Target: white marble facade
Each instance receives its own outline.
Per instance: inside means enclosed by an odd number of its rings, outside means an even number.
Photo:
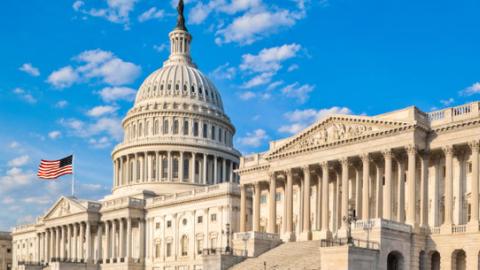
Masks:
[[[241,157],[239,171],[242,188],[252,193],[252,209],[241,208],[242,214],[252,212],[252,222],[241,221],[240,230],[278,234],[284,241],[298,241],[316,239],[341,239],[346,237],[348,225],[345,217],[355,210],[357,221],[352,224],[353,237],[365,238],[364,229],[386,228],[401,232],[409,232],[408,241],[391,242],[383,235],[369,235],[383,246],[381,253],[385,261],[389,253],[398,255],[408,267],[403,269],[422,269],[441,260],[442,268],[469,260],[466,269],[477,269],[480,249],[479,216],[479,153],[480,131],[480,102],[473,102],[461,106],[428,113],[424,113],[415,107],[411,107],[375,116],[332,115],[322,119],[292,137],[270,143],[270,148],[267,152]]]

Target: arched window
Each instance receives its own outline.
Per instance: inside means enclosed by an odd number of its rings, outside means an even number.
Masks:
[[[136,178],[134,178],[138,181],[140,178],[140,171],[141,167],[140,165],[140,161],[137,157],[136,164]]]
[[[169,123],[168,119],[165,119],[163,122],[163,134],[168,134],[169,132]]]
[[[183,135],[188,135],[189,131],[189,123],[187,119],[184,120],[183,129]]]
[[[181,252],[182,256],[187,256],[188,254],[188,237],[185,235],[183,235],[181,239]]]
[[[172,166],[173,164],[173,177],[174,179],[178,179],[179,171],[179,160],[178,158],[174,158],[173,161]]]
[[[198,122],[194,122],[193,129],[193,136],[197,137],[199,132],[199,126]]]
[[[151,160],[152,177],[154,179],[156,179],[156,158],[154,155]]]
[[[139,135],[137,136],[141,137],[142,135],[142,129],[143,127],[141,122],[139,125],[139,131],[138,129]]]
[[[440,253],[436,251],[434,251],[430,256],[430,269],[433,270],[440,270]]]
[[[136,126],[137,125],[133,124],[133,131],[131,135],[132,135],[132,138],[135,138],[136,136]]]
[[[387,270],[403,270],[403,263],[404,265],[403,257],[401,253],[397,251],[393,251],[389,253],[387,257]]]
[[[145,130],[145,136],[148,136],[149,134],[149,121],[146,121]]]
[[[178,119],[174,119],[173,126],[173,134],[178,134],[179,128],[179,123]]]
[[[154,122],[153,133],[155,136],[158,132],[158,120],[156,120]]]
[[[215,140],[215,136],[216,134],[215,130],[215,126],[212,125],[211,128],[211,139],[214,140]]]
[[[168,176],[168,159],[165,157],[163,157],[162,162],[162,178],[167,178]]]

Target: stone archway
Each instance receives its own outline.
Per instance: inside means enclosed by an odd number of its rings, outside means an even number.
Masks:
[[[440,253],[437,251],[433,251],[430,255],[430,270],[440,270]]]
[[[421,250],[423,251],[420,251],[419,256],[419,270],[426,270],[426,255],[425,251]]]
[[[389,253],[387,259],[387,270],[403,270],[404,260],[403,256],[400,252],[396,251],[393,251]]]
[[[466,254],[464,250],[462,249],[458,249],[460,250],[455,250],[452,254],[452,270],[466,270]]]

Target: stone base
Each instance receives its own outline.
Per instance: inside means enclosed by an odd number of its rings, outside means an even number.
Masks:
[[[348,232],[346,231],[349,231],[345,228],[342,228],[338,230],[337,234],[337,238],[346,238],[344,239],[348,238]]]
[[[203,269],[214,270],[224,270],[228,269],[232,266],[239,263],[245,259],[245,257],[230,255],[223,255],[220,254],[216,255],[208,255],[202,256],[202,259]]]
[[[318,232],[316,237],[319,237],[315,240],[325,240],[332,239],[332,235],[331,231],[323,230]]]
[[[291,242],[295,241],[295,234],[292,232],[287,232],[281,235],[281,240],[284,242]]]
[[[234,238],[232,242],[235,255],[247,257],[256,257],[265,252],[281,244],[281,240],[278,234],[274,234],[258,232],[245,232],[243,233],[235,233]]]
[[[379,251],[377,250],[362,248],[345,245],[346,246],[326,247],[320,249],[321,259],[321,269],[330,269],[353,270],[362,270],[369,269],[373,270],[377,269],[378,265],[379,255]]]
[[[312,240],[312,232],[310,231],[305,231],[307,232],[302,232],[300,235],[298,240],[301,241],[307,241]]]
[[[470,221],[467,225],[467,232],[479,232],[479,225],[480,227],[479,221],[472,221],[474,220]]]

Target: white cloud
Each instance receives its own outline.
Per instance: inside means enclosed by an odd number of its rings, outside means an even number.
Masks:
[[[141,68],[133,63],[125,61],[115,56],[112,52],[99,49],[85,51],[73,58],[78,62],[82,64],[74,69],[72,66],[67,66],[53,72],[49,77],[47,81],[55,87],[58,88],[64,88],[69,87],[80,81],[87,81],[93,78],[97,78],[110,85],[123,85],[133,82],[140,74]]]
[[[53,140],[54,140],[60,137],[61,136],[61,132],[57,130],[53,131],[52,131],[48,133],[48,137]]]
[[[143,22],[154,19],[159,19],[163,18],[165,14],[164,10],[158,9],[156,7],[152,7],[143,13],[138,17],[139,22]]]
[[[89,143],[93,148],[102,149],[109,147],[111,144],[110,139],[109,141],[108,137],[102,136],[104,137],[98,138],[99,139],[93,138],[89,139]]]
[[[75,83],[79,80],[79,76],[75,70],[70,66],[66,66],[64,67],[59,69],[55,71],[50,74],[47,80],[47,82],[57,88],[64,88],[72,86]]]
[[[258,75],[257,75],[246,82],[242,85],[242,88],[252,88],[258,86],[267,84],[271,82],[272,78],[275,74],[271,72],[264,72],[266,73],[261,73]]]
[[[12,141],[9,145],[9,146],[11,149],[15,149],[19,147],[20,147],[20,143],[19,143],[16,141]]]
[[[21,88],[15,88],[13,91],[14,95],[15,94],[19,97],[26,102],[30,104],[34,104],[38,102],[37,101],[36,98],[32,97],[34,96],[32,95],[23,89]]]
[[[106,114],[110,114],[114,113],[119,109],[116,107],[106,105],[108,106],[97,106],[91,109],[86,114],[92,117],[97,117],[102,116]]]
[[[444,100],[440,100],[440,103],[445,106],[448,106],[452,104],[452,102],[453,104],[455,100],[452,98],[451,98]]]
[[[257,129],[252,132],[248,132],[245,137],[238,138],[238,142],[242,145],[254,147],[257,147],[261,145],[264,141],[268,139],[268,136],[265,130],[261,129]]]
[[[19,69],[19,70],[24,72],[32,76],[36,77],[40,75],[40,73],[39,69],[35,67],[30,63],[24,63]]]
[[[89,16],[103,18],[113,23],[123,24],[125,29],[129,29],[130,14],[134,9],[135,5],[139,0],[106,0],[107,7],[98,9],[94,8],[89,9],[85,9],[85,1],[76,1],[71,7],[76,11]]]
[[[480,92],[480,82],[477,82],[473,84],[460,92],[461,95],[466,96],[470,96],[475,94],[479,94]]]
[[[244,101],[249,100],[253,98],[257,96],[256,95],[254,92],[250,91],[246,91],[244,92],[243,92],[239,95],[240,99],[244,100],[246,100]]]
[[[302,47],[298,44],[292,43],[294,44],[286,44],[281,46],[262,49],[257,55],[248,54],[242,55],[242,62],[239,69],[246,71],[259,72],[275,72],[280,70],[282,62],[291,58],[295,57],[297,53]]]
[[[299,65],[295,64],[293,64],[289,66],[287,70],[289,72],[291,72],[297,70],[299,67]]]
[[[51,203],[52,203],[52,197],[48,196],[30,196],[22,199],[23,202],[29,204],[35,203],[36,204],[47,205]]]
[[[305,16],[304,12],[300,12],[285,10],[280,10],[271,12],[266,10],[258,12],[254,11],[248,12],[239,17],[235,18],[230,24],[216,32],[217,37],[215,41],[220,45],[226,43],[231,43],[250,44],[275,32],[282,28],[295,25],[296,21],[303,18]]]
[[[121,123],[121,119],[115,116],[113,117],[103,117],[95,119],[95,121],[91,122],[85,122],[74,118],[68,119],[60,119],[60,124],[66,128],[73,135],[78,137],[90,139],[96,136],[104,134],[109,136],[113,138],[118,141],[122,138],[123,134],[123,129]]]
[[[56,109],[57,108],[61,108],[59,109],[64,108],[68,105],[68,102],[65,100],[61,100],[59,101],[55,104]]]
[[[156,50],[158,52],[162,52],[167,49],[168,49],[168,45],[164,43],[163,44],[157,45],[153,45],[154,50]]]
[[[102,99],[106,102],[111,102],[119,100],[133,101],[135,98],[136,92],[134,89],[126,87],[106,87],[99,91],[99,93]]]
[[[226,63],[218,67],[213,71],[210,74],[211,77],[218,80],[231,80],[235,77],[236,73],[236,68],[231,66],[230,67],[230,63]]]
[[[16,167],[14,167],[7,170],[6,175],[2,176],[0,176],[0,184],[2,187],[2,191],[5,191],[15,187],[23,186],[28,184],[32,182],[36,177],[35,173],[32,171],[24,171],[20,168]]]
[[[2,203],[5,204],[10,205],[8,204],[12,204],[16,201],[10,196],[6,196],[2,199]]]
[[[315,87],[311,85],[307,84],[301,85],[297,82],[286,86],[282,89],[282,93],[287,97],[290,97],[295,98],[301,103],[303,103],[307,101],[309,97],[309,93],[313,91]]]
[[[8,162],[8,166],[13,167],[20,167],[25,165],[26,164],[27,164],[30,159],[30,157],[28,155],[24,155],[13,159]]]
[[[283,117],[291,124],[283,125],[278,129],[279,132],[291,134],[296,134],[310,125],[314,122],[330,115],[339,114],[350,114],[352,113],[350,109],[346,107],[340,107],[334,106],[334,107],[317,110],[313,109],[297,110],[285,113]]]

